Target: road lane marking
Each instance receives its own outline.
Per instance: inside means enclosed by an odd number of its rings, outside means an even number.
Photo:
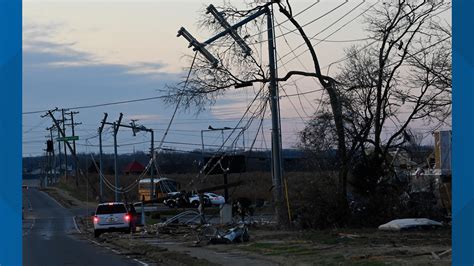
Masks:
[[[113,249],[107,246],[100,245],[103,247],[115,253],[120,255],[121,253],[120,252]]]
[[[120,252],[108,247],[108,249],[115,253],[120,255],[121,253]]]
[[[28,210],[31,212],[33,209],[31,202],[28,196],[27,198],[28,206]]]
[[[88,239],[90,240],[88,241],[90,241],[96,245],[107,249],[117,254],[121,254],[121,253],[107,246],[105,246],[93,240]]]
[[[74,223],[75,228],[77,231],[77,232],[81,234],[82,233],[79,228],[76,221],[76,216],[75,216],[72,218]]]
[[[148,266],[148,264],[137,259],[132,259],[135,261],[141,264],[141,265]]]
[[[30,233],[33,228],[35,224],[36,219],[34,218],[33,217],[32,222],[30,226],[27,230],[27,231],[22,234],[22,236],[26,236]],[[30,218],[29,220],[31,220]]]
[[[121,255],[123,254],[107,246],[105,246],[101,244],[96,241],[89,239],[87,239],[91,242],[96,245],[100,247],[105,248],[119,255]],[[125,256],[130,259],[131,259],[144,266],[148,266],[150,265],[142,261],[135,258],[132,259],[130,256]]]
[[[98,246],[103,247],[104,247],[118,255],[122,255],[123,254],[118,251],[109,247],[102,245],[94,240],[88,239],[89,241]],[[62,208],[66,208],[64,206],[60,204],[57,200],[50,196],[46,193],[42,191],[41,192],[43,193],[49,198],[53,200],[58,205]],[[80,233],[82,233],[79,228],[76,221],[76,216],[75,216],[73,217],[72,217],[74,224],[76,230]],[[138,264],[139,263],[144,266],[148,266],[150,265],[146,263],[137,259],[133,259],[134,262],[135,260]],[[28,232],[33,228],[34,222],[33,224]],[[131,259],[130,256],[129,259]]]

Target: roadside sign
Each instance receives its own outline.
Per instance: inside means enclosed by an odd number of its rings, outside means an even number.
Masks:
[[[69,136],[65,137],[57,138],[58,141],[75,141],[79,140],[79,136]]]

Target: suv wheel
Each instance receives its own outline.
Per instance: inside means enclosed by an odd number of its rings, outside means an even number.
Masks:
[[[171,200],[167,202],[167,206],[170,208],[174,208],[176,204],[175,205],[175,201]]]
[[[193,201],[191,204],[193,207],[198,208],[199,206],[199,201]]]
[[[97,229],[95,229],[94,232],[94,237],[96,238],[100,236],[101,232]]]

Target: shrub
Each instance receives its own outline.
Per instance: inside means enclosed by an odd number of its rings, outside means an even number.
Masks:
[[[329,174],[315,176],[309,180],[302,180],[296,183],[292,183],[294,187],[291,198],[293,203],[293,210],[295,221],[300,227],[305,228],[322,229],[335,226],[338,226],[345,223],[342,213],[342,207],[340,203],[340,196],[338,192],[338,188],[336,178]]]

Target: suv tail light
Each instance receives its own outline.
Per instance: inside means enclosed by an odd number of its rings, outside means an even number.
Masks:
[[[130,217],[131,218],[129,214],[126,214],[124,218],[125,218],[126,221],[130,221]]]
[[[98,223],[99,219],[97,216],[94,216],[93,218],[93,222],[96,223]]]

